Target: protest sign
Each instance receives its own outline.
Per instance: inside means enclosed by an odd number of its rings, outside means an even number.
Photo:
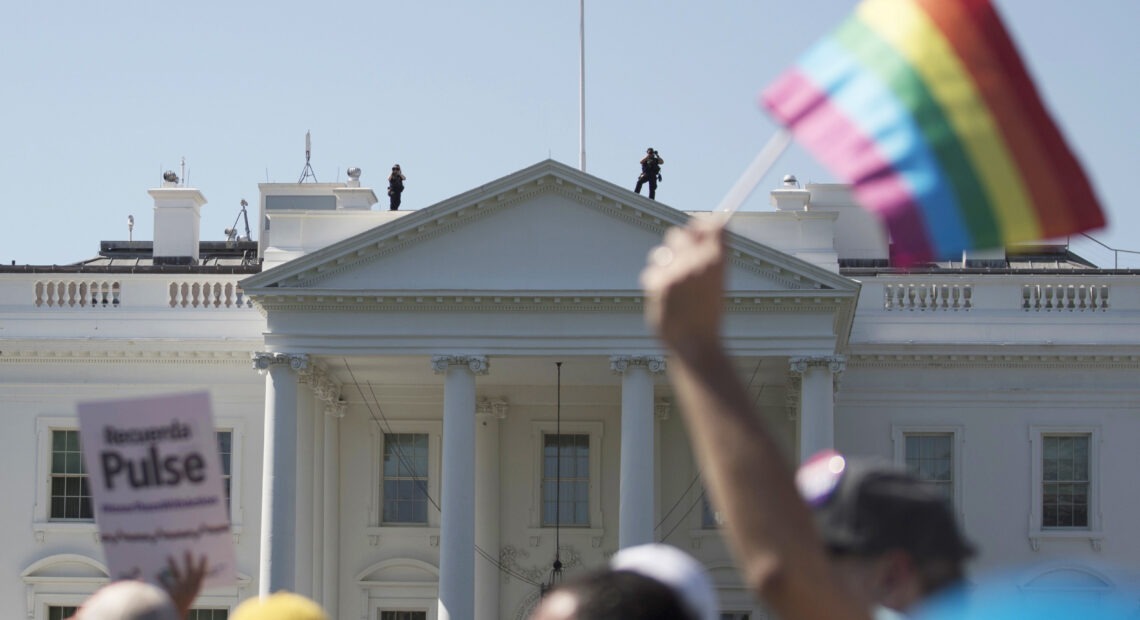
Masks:
[[[160,584],[168,570],[168,557],[181,563],[186,551],[207,558],[208,573],[203,587],[232,586],[236,578],[234,552],[228,508],[208,394],[204,392],[137,399],[88,402],[78,404],[81,443],[96,517],[111,579],[134,578]]]

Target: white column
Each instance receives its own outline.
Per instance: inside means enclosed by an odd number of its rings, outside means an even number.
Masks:
[[[654,434],[655,428],[652,374],[661,373],[665,368],[665,360],[659,357],[627,356],[611,356],[611,370],[622,375],[621,437],[618,547],[622,548],[654,542],[654,489]]]
[[[277,590],[295,590],[295,544],[296,538],[295,491],[297,464],[297,414],[298,372],[308,371],[308,355],[277,353],[254,353],[253,366],[266,374],[266,386],[262,486],[261,537],[259,576],[259,596],[265,596]]]
[[[500,545],[500,482],[499,431],[500,421],[506,417],[508,404],[504,399],[479,401],[476,409],[475,488],[475,545],[497,561]],[[478,553],[475,559],[475,620],[498,620],[501,616],[499,608],[500,575],[498,564]]]
[[[338,618],[339,584],[339,490],[340,482],[339,467],[340,463],[339,420],[345,416],[346,404],[338,399],[326,406],[324,418],[323,492],[324,522],[322,552],[323,577],[321,605],[330,618]]]
[[[466,620],[474,617],[475,511],[475,375],[487,373],[488,364],[486,357],[465,355],[441,356],[432,357],[432,366],[437,374],[444,374],[443,455],[441,500],[440,561],[438,620]]]
[[[313,553],[315,513],[318,507],[315,501],[316,475],[315,471],[316,457],[312,431],[314,424],[315,399],[308,385],[308,377],[300,375],[298,384],[297,417],[296,466],[294,480],[295,503],[294,510],[296,527],[294,538],[294,557],[300,559],[294,565],[294,592],[311,598],[315,595],[313,589],[314,561]]]
[[[822,450],[834,448],[834,409],[835,377],[845,369],[845,358],[841,356],[814,356],[812,357],[795,357],[788,359],[791,371],[801,375],[801,388],[799,422],[800,428],[799,449],[801,462]]]

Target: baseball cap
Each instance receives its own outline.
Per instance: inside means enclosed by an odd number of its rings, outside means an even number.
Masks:
[[[833,451],[824,451],[805,462],[797,472],[796,481],[801,494],[814,512],[817,527],[830,553],[864,556],[874,556],[893,549],[902,549],[916,558],[940,558],[961,561],[974,555],[975,549],[960,532],[949,503],[933,486],[898,467],[871,459],[847,459]]]
[[[232,616],[232,620],[328,620],[327,614],[313,601],[301,595],[282,591],[263,598],[254,598],[248,599],[236,608]]]
[[[701,563],[683,551],[668,545],[654,543],[630,547],[620,550],[610,559],[611,570],[634,572],[662,583],[674,591],[694,618],[701,620],[717,620],[719,607],[711,578]]]

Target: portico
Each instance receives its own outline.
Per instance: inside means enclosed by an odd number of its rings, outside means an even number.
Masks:
[[[424,610],[427,618],[497,618],[518,616],[531,603],[557,554],[568,571],[599,563],[616,548],[662,539],[662,523],[690,481],[669,473],[689,458],[678,416],[656,415],[669,396],[666,357],[644,325],[637,277],[646,255],[669,226],[683,223],[688,216],[550,160],[265,271],[242,284],[267,319],[264,348],[253,360],[267,378],[260,589],[289,589],[312,595],[337,617],[373,618],[393,600],[375,593],[405,591],[400,609]],[[802,454],[832,445],[834,392],[859,285],[832,272],[739,237],[729,236],[732,253],[725,330],[741,374],[760,402],[797,402],[784,418],[788,444]],[[391,518],[392,494],[404,477],[411,480],[409,505],[423,506],[411,521]],[[562,392],[556,393],[556,362],[562,362]],[[413,447],[392,451],[398,439]],[[407,465],[421,455],[424,469]]]

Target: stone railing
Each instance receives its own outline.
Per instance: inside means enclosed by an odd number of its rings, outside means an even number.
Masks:
[[[889,311],[893,310],[926,311],[970,311],[973,307],[973,286],[969,284],[904,283],[884,285],[884,308]]]
[[[169,286],[169,305],[173,308],[252,308],[252,302],[234,282],[171,282]]]
[[[34,303],[36,307],[67,308],[83,307],[96,308],[118,308],[120,304],[121,287],[119,281],[95,280],[50,280],[46,281],[37,281],[34,286],[35,296]]]
[[[1106,311],[1108,307],[1110,286],[1106,285],[1062,284],[1027,284],[1022,286],[1021,308],[1025,311],[1066,312],[1083,311]]]
[[[149,283],[127,282],[129,295],[136,307],[153,306],[156,302],[173,308],[253,308],[252,302],[235,282],[176,281],[165,284],[153,281]],[[112,280],[71,279],[67,280],[43,280],[34,282],[34,305],[38,308],[118,308],[124,303],[123,282]],[[144,288],[137,288],[140,283]]]

